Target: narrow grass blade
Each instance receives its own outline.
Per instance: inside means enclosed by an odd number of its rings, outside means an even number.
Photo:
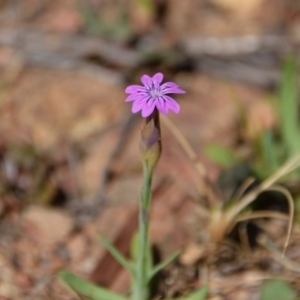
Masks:
[[[102,242],[106,248],[117,261],[134,276],[135,276],[135,271],[133,266],[132,263],[127,260],[113,245],[109,242],[107,238],[100,234],[100,238]]]
[[[276,171],[280,166],[279,160],[278,157],[278,149],[276,149],[273,133],[271,130],[266,130],[262,135],[261,140],[262,138],[262,146],[263,156],[265,161],[268,162],[268,167],[270,168],[268,171],[269,174]]]
[[[106,289],[95,285],[86,280],[83,279],[69,272],[65,271],[60,271],[58,274],[59,279],[65,284],[69,287],[75,292],[82,296],[86,297],[91,300],[128,300],[128,299],[120,295],[113,293]]]
[[[149,274],[149,278],[148,279],[149,281],[159,272],[173,261],[179,256],[180,252],[181,251],[177,251],[174,253],[168,258],[153,268]]]

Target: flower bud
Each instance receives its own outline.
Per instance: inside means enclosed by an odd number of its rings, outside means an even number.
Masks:
[[[145,122],[141,132],[141,136],[140,149],[141,160],[144,166],[145,166],[152,172],[160,157],[162,151],[161,136],[159,117],[159,113],[157,109],[154,109],[153,113],[149,117],[145,118]]]

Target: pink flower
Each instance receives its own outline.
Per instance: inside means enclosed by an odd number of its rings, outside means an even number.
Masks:
[[[130,85],[125,89],[125,93],[130,94],[126,99],[125,102],[133,102],[132,109],[132,113],[136,113],[142,111],[142,117],[149,117],[156,107],[162,114],[168,114],[170,109],[175,113],[179,113],[180,107],[178,103],[172,98],[167,94],[181,94],[186,93],[178,85],[172,82],[167,82],[161,85],[160,85],[163,79],[163,73],[156,73],[152,78],[147,75],[143,75],[141,78],[141,82],[142,82],[144,86],[136,85]]]

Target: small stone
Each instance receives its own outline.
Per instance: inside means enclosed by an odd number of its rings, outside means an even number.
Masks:
[[[27,235],[36,241],[40,244],[51,245],[61,242],[65,240],[72,229],[74,225],[74,221],[71,216],[61,210],[43,207],[42,206],[32,205],[25,211],[22,217],[24,222],[23,224]]]

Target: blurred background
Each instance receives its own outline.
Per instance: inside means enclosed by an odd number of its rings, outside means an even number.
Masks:
[[[139,115],[132,115],[123,89],[130,84],[140,84],[140,75],[163,72],[166,79],[177,83],[188,93],[177,98],[182,108],[179,115],[170,115],[171,119],[192,146],[206,168],[208,178],[214,183],[222,169],[242,160],[254,162],[258,137],[262,131],[280,127],[273,101],[279,97],[286,58],[293,56],[290,68],[297,70],[297,58],[300,39],[300,1],[294,0],[84,0],[0,0],[0,7],[0,275],[0,300],[45,299],[78,299],[62,288],[55,277],[55,271],[65,268],[119,292],[126,292],[128,288],[128,277],[105,251],[98,241],[98,231],[106,234],[124,253],[128,253],[130,237],[136,227],[136,213],[141,181],[141,168],[138,155],[138,142],[142,119]],[[201,241],[202,224],[199,216],[194,211],[199,194],[193,182],[197,181],[190,161],[170,131],[162,125],[163,135],[163,154],[155,175],[152,236],[161,257],[194,241]],[[243,264],[244,251],[235,262],[224,266],[213,260],[218,276],[225,276],[223,283],[212,282],[212,299],[255,299],[249,295],[257,295],[257,285],[247,282],[244,287],[232,287],[237,275],[259,279],[265,275],[257,265]],[[194,277],[187,272],[162,289],[166,289],[171,297],[183,289]],[[189,252],[186,264],[194,266],[193,252]],[[296,84],[287,87],[286,92],[298,89]],[[223,191],[226,196],[232,190],[226,186]],[[253,164],[259,169],[260,159]],[[262,166],[258,174],[265,174]]]

